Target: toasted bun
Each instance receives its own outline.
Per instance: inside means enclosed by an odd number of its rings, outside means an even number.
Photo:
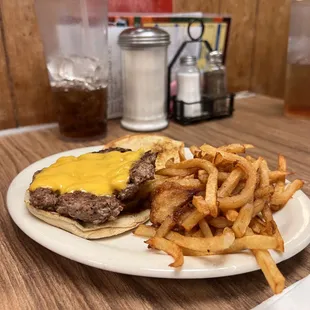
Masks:
[[[150,150],[158,153],[156,164],[156,170],[158,170],[165,167],[166,161],[173,157],[175,162],[179,162],[180,160],[179,152],[183,152],[184,147],[184,143],[180,141],[174,140],[164,136],[147,134],[138,134],[136,135],[128,135],[111,141],[106,144],[105,147],[118,147],[129,148],[135,151],[141,148],[145,151],[149,151]]]
[[[109,237],[121,234],[127,231],[131,230],[135,228],[139,225],[145,222],[149,219],[150,210],[144,210],[137,213],[132,214],[128,215],[121,215],[114,221],[110,221],[106,223],[100,225],[88,224],[82,224],[76,220],[72,219],[62,216],[55,212],[51,212],[38,209],[32,206],[29,201],[29,193],[27,190],[25,197],[25,202],[28,209],[31,214],[43,221],[53,226],[60,228],[80,237],[87,239],[97,239]]]

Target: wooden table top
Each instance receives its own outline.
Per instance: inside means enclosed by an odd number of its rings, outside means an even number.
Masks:
[[[270,297],[272,293],[261,271],[257,271],[244,275],[214,279],[188,280],[153,279],[111,273],[86,266],[62,257],[44,248],[25,235],[10,219],[5,202],[8,186],[15,176],[30,164],[49,155],[78,147],[102,144],[107,141],[128,133],[126,130],[120,128],[119,121],[110,121],[107,139],[85,143],[70,143],[60,140],[56,129],[43,130],[8,136],[0,137],[0,222],[0,299],[2,309],[53,309],[57,308],[70,309],[187,309],[208,309],[214,307],[221,309],[250,309]],[[288,119],[282,116],[283,104],[278,100],[258,96],[237,101],[235,115],[231,118],[184,127],[172,123],[162,133],[170,137],[183,140],[188,145],[206,142],[215,145],[237,142],[254,144],[257,148],[253,150],[253,154],[259,154],[268,159],[271,167],[275,167],[278,152],[287,156],[289,168],[305,181],[304,192],[310,196],[310,121]],[[310,271],[310,248],[308,247],[296,256],[278,265],[287,280],[287,286],[308,275]]]

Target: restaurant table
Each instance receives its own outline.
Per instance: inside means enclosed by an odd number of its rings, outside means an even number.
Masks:
[[[219,278],[190,280],[149,278],[118,274],[89,267],[60,256],[39,245],[23,233],[10,219],[5,202],[7,189],[15,176],[30,164],[49,155],[63,151],[86,146],[101,145],[105,142],[129,133],[120,127],[119,120],[111,120],[108,126],[108,134],[105,139],[89,142],[65,142],[59,138],[57,127],[14,134],[0,134],[0,187],[1,191],[0,202],[0,304],[2,309],[183,309],[250,309],[273,295],[261,271],[257,271],[241,275]],[[304,192],[310,196],[310,121],[290,119],[283,116],[283,101],[260,96],[249,98],[237,100],[233,117],[201,123],[184,127],[171,122],[168,128],[160,132],[172,138],[183,140],[187,146],[205,143],[216,145],[238,142],[254,144],[257,148],[251,150],[251,154],[264,156],[268,161],[271,168],[275,168],[278,152],[287,156],[289,170],[295,172],[297,176],[305,181]],[[310,248],[308,247],[292,258],[278,265],[286,279],[286,287],[308,275],[310,270]]]

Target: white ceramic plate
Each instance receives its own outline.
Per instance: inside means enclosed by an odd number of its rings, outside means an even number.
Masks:
[[[10,215],[19,228],[31,238],[45,247],[63,256],[84,264],[110,271],[134,275],[167,278],[206,278],[226,276],[244,273],[259,269],[254,257],[249,253],[234,254],[205,257],[186,257],[183,267],[176,270],[167,265],[172,262],[172,258],[162,253],[148,250],[143,238],[134,236],[131,232],[118,236],[97,241],[90,241],[82,239],[62,230],[49,225],[36,218],[29,213],[24,204],[24,194],[30,183],[34,172],[53,163],[58,157],[72,155],[76,156],[101,149],[100,146],[72,150],[47,157],[31,165],[21,172],[12,182],[7,193],[7,204]],[[310,242],[310,200],[302,191],[298,191],[283,210],[274,215],[285,242],[285,252],[282,256],[274,251],[272,255],[277,263],[287,259],[303,250]],[[190,156],[188,148],[185,153]]]

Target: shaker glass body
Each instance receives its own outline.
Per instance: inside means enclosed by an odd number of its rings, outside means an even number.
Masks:
[[[150,131],[162,129],[168,125],[166,118],[166,108],[167,66],[167,47],[163,46],[157,47],[150,47],[142,49],[128,49],[122,50],[122,60],[123,108],[123,118],[121,122],[124,127],[136,131]]]
[[[123,105],[123,117],[121,121],[122,126],[130,130],[137,131],[153,131],[162,129],[168,126],[166,101],[167,85],[167,48],[170,42],[170,37],[168,33],[161,29],[156,27],[139,27],[135,28],[129,28],[123,31],[119,36],[118,43],[121,47],[122,67]]]
[[[288,116],[304,118],[310,118],[310,39],[310,0],[305,0],[301,1],[293,1],[291,7],[291,13],[288,46],[285,95],[285,114]]]
[[[177,72],[177,101],[182,101],[185,103],[195,103],[197,104],[184,105],[184,117],[197,117],[201,116],[201,105],[200,100],[201,102],[200,83],[200,72],[196,65],[196,58],[192,64],[191,62],[193,57],[186,56],[183,61],[182,57],[179,69]],[[186,62],[186,58],[190,58],[187,64]]]
[[[204,69],[202,73],[202,91],[203,95],[214,99],[213,108],[213,113],[219,116],[222,115],[227,115],[229,108],[229,102],[226,98],[227,94],[226,75],[226,69],[222,62],[222,53],[218,51],[213,51],[208,54],[208,64]]]
[[[54,1],[44,0],[35,0],[36,12],[44,48],[50,82],[53,94],[54,103],[57,107],[58,111],[57,115],[61,134],[70,138],[87,138],[105,134],[107,119],[107,75],[108,71],[107,64],[107,0],[58,0]]]

